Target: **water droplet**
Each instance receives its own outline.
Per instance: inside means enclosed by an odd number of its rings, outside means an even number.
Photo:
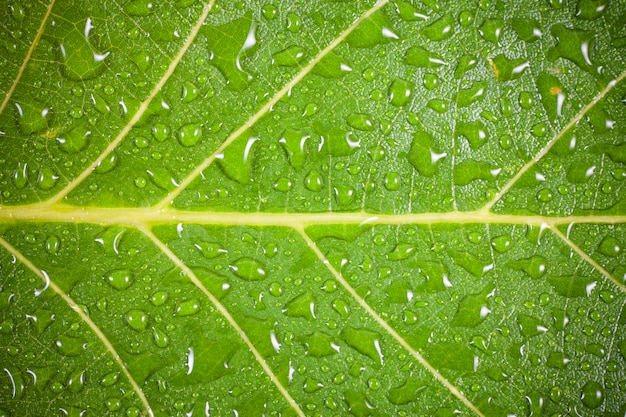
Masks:
[[[300,16],[292,12],[287,13],[286,23],[286,27],[290,32],[295,33],[299,31],[302,24],[302,20]]]
[[[305,177],[304,182],[305,187],[311,191],[317,192],[321,190],[323,186],[323,179],[321,175],[317,171],[313,170]]]
[[[518,314],[517,321],[520,327],[521,334],[528,338],[542,334],[548,331],[547,327],[538,319],[534,317],[523,314]]]
[[[337,203],[341,206],[345,206],[349,205],[354,202],[356,194],[354,188],[350,186],[344,185],[337,185],[332,189],[334,189],[335,199]]]
[[[127,269],[118,269],[116,270],[112,270],[108,272],[104,275],[104,279],[114,288],[118,290],[123,290],[127,288],[131,285],[133,281],[132,272]]]
[[[140,17],[142,16],[146,16],[151,13],[153,8],[153,4],[151,0],[132,0],[124,5],[124,11],[131,16],[136,16]]]
[[[207,25],[203,25],[201,30],[204,34],[207,40],[211,53],[210,63],[215,66],[226,79],[229,88],[236,91],[243,91],[252,79],[252,75],[246,72],[242,67],[241,60],[252,55],[257,48],[256,25],[252,19],[252,15],[249,11],[245,16],[225,24],[218,27]]]
[[[471,12],[467,10],[463,10],[460,14],[459,12],[458,20],[459,24],[463,27],[467,27],[473,23],[475,19],[474,14]]]
[[[483,180],[493,182],[501,171],[486,163],[478,162],[471,160],[466,160],[454,166],[454,180],[456,185],[466,185],[476,180]]]
[[[141,332],[145,330],[147,326],[148,322],[148,317],[147,313],[142,310],[134,309],[127,312],[125,316],[126,322],[131,328],[137,331]]]
[[[598,79],[602,79],[602,67],[594,65],[590,56],[590,52],[593,48],[595,36],[595,32],[574,29],[570,29],[561,24],[556,24],[551,27],[551,32],[557,39],[557,45],[549,50],[548,49],[547,56],[548,60],[553,61],[559,58],[563,58],[572,62],[580,68]]]
[[[373,14],[354,29],[347,38],[346,41],[350,46],[358,48],[370,48],[379,44],[384,44],[388,43],[392,40],[399,39],[399,36],[397,35],[392,23],[387,16],[381,9]]]
[[[56,139],[59,144],[59,148],[63,151],[71,154],[80,152],[88,146],[90,137],[92,132],[84,124],[80,124],[63,135],[63,137],[57,137]]]
[[[199,312],[201,308],[200,304],[195,298],[190,300],[184,301],[179,304],[178,305],[175,310],[175,315],[179,317],[184,317],[193,315]]]
[[[324,333],[320,332],[316,332],[303,337],[302,340],[306,347],[306,354],[317,358],[331,355],[335,354],[339,351],[339,347],[334,342],[332,337]]]
[[[60,335],[54,343],[54,344],[57,349],[62,355],[71,357],[78,356],[82,354],[86,348],[86,344],[80,339],[72,337],[65,335]]]
[[[390,253],[386,256],[388,260],[397,261],[407,259],[413,254],[416,249],[414,245],[412,244],[400,242],[395,247]]]
[[[428,19],[428,15],[424,12],[417,9],[412,5],[403,1],[397,0],[392,3],[395,5],[396,11],[401,18],[406,21],[424,21]]]
[[[399,174],[395,172],[390,172],[385,175],[384,180],[384,185],[387,190],[392,191],[396,191],[400,188],[401,184],[401,178]]]
[[[94,171],[99,174],[103,174],[109,172],[114,169],[117,165],[119,161],[118,153],[114,152],[116,151],[112,152],[101,161],[100,161]]]
[[[62,75],[70,80],[77,81],[83,81],[92,79],[100,75],[106,69],[105,60],[110,56],[110,52],[100,52],[90,41],[90,32],[94,30],[93,20],[88,18],[83,28],[69,20],[57,19],[53,28],[54,34],[54,40],[59,42],[59,62]]]
[[[21,101],[15,103],[17,114],[17,121],[21,131],[23,134],[27,135],[45,130],[51,124],[53,116],[53,112],[42,104],[34,100]]]
[[[60,248],[60,241],[58,237],[54,235],[50,235],[46,240],[45,242],[45,246],[46,252],[47,252],[52,255],[56,254],[57,253],[59,248]]]
[[[558,78],[550,74],[542,73],[537,78],[537,86],[543,106],[547,114],[550,121],[554,121],[557,117],[561,116],[563,107],[565,100],[568,95]],[[520,94],[520,104],[525,108],[530,108],[532,105],[532,96],[526,97],[525,96],[524,101],[531,101],[527,104],[522,104],[522,98]]]
[[[503,53],[493,58],[491,61],[492,68],[496,77],[500,81],[508,81],[517,79],[521,77],[526,68],[530,66],[529,61],[523,58],[508,59]]]
[[[101,378],[100,383],[102,386],[106,387],[114,385],[118,381],[120,373],[118,372],[112,372],[108,374],[107,374]]]
[[[153,338],[156,344],[159,348],[166,348],[169,344],[169,338],[167,334],[163,331],[155,327],[154,329],[153,327]]]
[[[486,19],[481,25],[478,30],[479,34],[486,40],[495,44],[498,44],[500,37],[502,34],[504,26],[504,21],[501,19],[495,18],[497,19]]]
[[[85,370],[78,370],[71,374],[66,384],[68,390],[74,394],[78,393],[84,388],[85,382]]]
[[[251,163],[256,143],[260,140],[258,137],[253,136],[251,132],[243,134],[221,153],[217,157],[217,161],[220,167],[229,178],[243,184],[251,182]]]
[[[384,356],[382,350],[380,342],[381,336],[376,332],[363,328],[345,327],[340,334],[340,338],[345,341],[348,345],[356,350],[360,353],[370,358],[377,364],[382,365]]]
[[[178,138],[180,143],[185,147],[189,147],[193,146],[197,143],[200,138],[202,134],[202,129],[200,125],[195,123],[189,123],[191,124],[186,124],[181,127],[178,132]]]
[[[198,97],[199,93],[199,91],[195,84],[192,83],[188,81],[183,84],[181,96],[181,101],[184,103],[188,103],[193,101]]]
[[[235,261],[230,267],[234,274],[238,277],[247,281],[252,281],[261,280],[265,278],[267,274],[265,265],[264,265],[259,261],[253,258],[248,257],[244,257]]]
[[[343,58],[337,55],[332,52],[330,52],[313,68],[312,73],[321,76],[325,78],[332,78],[337,79],[341,78],[347,74],[352,71],[352,68],[347,64]]]
[[[418,68],[436,68],[447,63],[439,56],[433,53],[420,46],[415,46],[408,49],[405,56],[405,62]]]
[[[290,164],[295,168],[301,168],[304,164],[307,153],[305,149],[305,145],[310,136],[303,131],[303,130],[291,128],[287,128],[283,133],[279,141],[285,150],[289,158]]]
[[[291,189],[293,184],[292,183],[291,179],[282,177],[284,178],[280,178],[274,183],[273,188],[278,191],[281,192],[287,192]]]
[[[438,113],[442,114],[446,112],[448,109],[448,103],[446,100],[440,99],[432,99],[428,101],[427,106]]]
[[[398,107],[403,106],[409,102],[412,92],[413,84],[403,79],[397,78],[391,84],[388,91],[389,96],[389,100],[391,104]]]
[[[37,178],[37,184],[41,189],[46,190],[52,189],[56,184],[59,177],[52,169],[52,168],[47,165],[43,165],[40,169]]]
[[[605,11],[608,4],[608,0],[579,0],[576,12],[576,16],[582,19],[589,20],[594,20],[602,16]]]
[[[512,241],[511,242],[511,237],[507,235],[502,235],[498,237],[496,237],[492,240],[491,245],[496,251],[500,253],[504,253],[511,249]]]
[[[457,106],[462,108],[470,105],[475,102],[482,100],[486,91],[487,83],[483,81],[479,81],[477,82],[473,82],[469,88],[460,90],[457,97]]]
[[[452,14],[447,14],[442,17],[436,20],[427,26],[422,30],[422,34],[432,41],[440,41],[448,38],[454,34],[454,18]]]
[[[366,131],[370,132],[374,130],[373,122],[370,115],[361,113],[356,113],[348,116],[346,120],[349,125],[354,128],[362,131]]]
[[[323,384],[316,380],[311,378],[307,378],[303,385],[303,391],[307,393],[312,393],[317,391],[324,386],[323,385]]]
[[[602,385],[594,381],[590,381],[585,384],[582,390],[581,395],[581,399],[584,405],[590,408],[594,409],[600,407],[604,401],[605,394]]]
[[[543,276],[547,271],[547,259],[540,255],[534,255],[528,258],[523,258],[516,260],[511,261],[506,265],[512,268],[518,270],[522,270],[532,278],[537,279]]]
[[[457,310],[451,324],[452,326],[463,327],[475,327],[484,321],[491,312],[491,311],[488,307],[488,298],[492,295],[496,285],[488,284],[481,292],[474,294],[469,294],[462,298],[458,305]]]
[[[598,248],[599,252],[607,256],[615,257],[621,254],[622,248],[622,243],[615,238],[611,236],[606,236],[601,242]]]
[[[347,302],[340,298],[337,298],[331,303],[333,310],[340,314],[343,319],[347,318],[350,314],[350,308]]]
[[[476,67],[478,60],[475,56],[469,55],[466,54],[459,58],[457,66],[454,73],[454,78],[458,79],[462,78],[466,72]]]
[[[158,187],[162,189],[167,191],[171,191],[179,185],[177,181],[173,177],[170,171],[163,167],[155,165],[150,169],[146,171],[151,181]]]
[[[299,66],[301,62],[305,59],[305,50],[302,46],[292,45],[272,55],[272,64],[278,66],[288,66],[290,67]]]
[[[488,134],[486,129],[482,121],[478,120],[473,122],[458,122],[455,128],[455,138],[461,136],[465,137],[468,141],[472,149],[477,149],[484,145],[488,140]]]
[[[17,189],[21,189],[25,187],[28,183],[28,178],[29,174],[28,167],[28,163],[19,162],[15,171],[13,172],[12,177],[13,183]]]
[[[170,131],[169,127],[163,124],[159,123],[156,124],[152,126],[152,134],[155,139],[159,142],[163,142],[164,141],[169,137]]]
[[[513,18],[511,21],[512,26],[515,31],[520,39],[526,42],[532,42],[540,39],[543,35],[542,31],[539,25],[535,20],[531,19]]]

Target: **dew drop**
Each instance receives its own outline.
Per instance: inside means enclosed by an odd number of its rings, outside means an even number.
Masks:
[[[590,408],[594,409],[600,407],[604,401],[604,395],[605,397],[604,388],[600,384],[594,381],[591,381],[586,383],[582,390],[581,395],[581,399],[584,405]]]
[[[202,129],[200,125],[195,123],[189,123],[191,124],[186,124],[181,127],[178,132],[178,138],[180,143],[185,147],[191,147],[195,145],[201,137],[202,133]]]
[[[175,315],[179,317],[184,317],[194,315],[200,311],[201,307],[199,302],[195,298],[190,300],[184,301],[177,306],[175,310]]]
[[[393,81],[390,86],[388,92],[389,96],[389,100],[391,104],[397,107],[403,106],[409,102],[412,92],[413,85],[408,81],[398,78]]]
[[[139,332],[141,332],[145,330],[147,326],[148,322],[148,316],[146,312],[138,309],[134,309],[127,312],[125,316],[126,322],[131,328]]]
[[[249,281],[255,281],[264,279],[267,275],[266,271],[266,267],[261,262],[256,259],[248,257],[244,257],[235,261],[230,267],[230,268],[236,276],[244,280]]]
[[[422,34],[432,41],[440,41],[448,38],[454,34],[454,18],[452,14],[447,14],[442,17],[438,19],[431,23],[422,30]]]
[[[46,190],[52,189],[56,184],[59,177],[52,169],[52,168],[44,164],[40,169],[38,173],[37,180],[37,184],[41,189]]]
[[[278,66],[285,66],[292,67],[299,66],[305,58],[305,50],[302,46],[292,45],[272,55],[272,64]]]
[[[123,290],[127,288],[132,284],[133,280],[132,272],[127,269],[118,269],[116,270],[112,270],[108,272],[104,275],[104,279],[114,288],[118,290]]]

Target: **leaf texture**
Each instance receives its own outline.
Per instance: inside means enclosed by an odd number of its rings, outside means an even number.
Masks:
[[[325,0],[307,1],[131,1],[8,0],[0,13],[0,330],[0,415],[251,416],[454,416],[623,415],[626,411],[626,260],[625,254],[626,181],[626,4],[602,0],[550,1]]]

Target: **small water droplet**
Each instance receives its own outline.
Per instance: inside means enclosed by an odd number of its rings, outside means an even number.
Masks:
[[[290,67],[299,66],[305,58],[305,50],[302,46],[292,45],[272,55],[272,64],[278,66],[288,66]]]

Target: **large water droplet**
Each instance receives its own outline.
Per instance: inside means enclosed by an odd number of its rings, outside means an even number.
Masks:
[[[581,395],[581,399],[584,405],[590,408],[594,409],[600,407],[604,401],[605,394],[604,389],[602,385],[594,381],[591,381],[586,383],[582,390]]]
[[[440,41],[448,38],[454,34],[454,26],[455,20],[452,14],[447,14],[442,17],[436,20],[421,30],[423,34],[432,41]]]
[[[134,309],[127,312],[125,316],[126,322],[131,328],[137,331],[141,332],[145,330],[147,326],[148,322],[148,316],[146,312],[138,309]]]
[[[118,290],[123,290],[127,288],[132,284],[133,280],[131,271],[127,269],[119,269],[117,270],[112,270],[108,272],[104,275],[104,279],[114,288]]]
[[[398,107],[403,106],[409,102],[412,92],[413,86],[410,82],[403,79],[397,78],[391,84],[388,91],[389,96],[389,100],[391,104]]]
[[[456,185],[466,185],[474,181],[479,179],[493,182],[501,170],[496,168],[487,163],[470,160],[466,160],[454,166],[454,180]]]
[[[180,143],[185,147],[190,147],[195,145],[198,141],[202,135],[202,129],[200,125],[196,123],[189,123],[191,124],[186,124],[181,127],[178,132],[178,138]]]
[[[316,304],[315,298],[311,292],[306,292],[294,298],[287,303],[283,311],[287,316],[294,317],[302,317],[310,321],[316,318],[315,310]]]
[[[238,277],[247,281],[255,281],[264,279],[267,275],[266,271],[266,267],[261,262],[256,259],[248,257],[244,257],[235,261],[230,267],[234,274]]]
[[[245,16],[218,27],[207,25],[203,25],[201,31],[205,35],[211,51],[211,58],[210,63],[216,67],[222,74],[226,78],[228,87],[236,91],[243,91],[248,85],[252,78],[252,76],[242,68],[241,60],[251,55],[257,49],[256,26],[252,19],[252,15],[249,11]]]
[[[381,336],[376,332],[363,328],[346,327],[340,334],[341,339],[345,341],[348,345],[356,350],[360,353],[370,358],[377,364],[382,365],[383,363],[383,355],[380,342]]]
[[[272,64],[278,66],[298,66],[305,58],[305,50],[302,46],[292,45],[272,55]]]
[[[350,46],[360,48],[369,48],[379,44],[385,44],[395,39],[400,39],[393,27],[392,23],[387,16],[381,9],[373,14],[354,29],[350,34],[346,40]]]

